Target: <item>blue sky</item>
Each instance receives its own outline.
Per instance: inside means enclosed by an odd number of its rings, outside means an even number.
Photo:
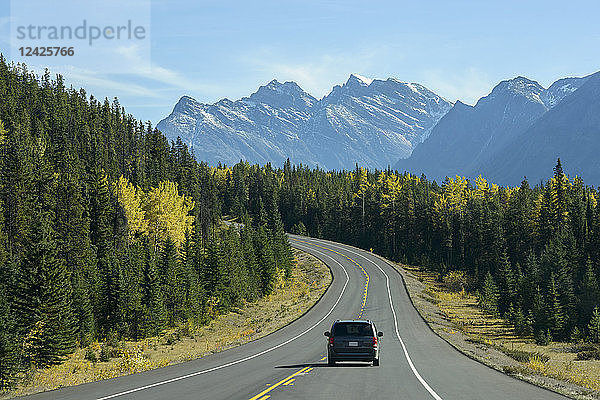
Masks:
[[[151,0],[150,40],[151,58],[145,68],[132,68],[125,73],[107,73],[91,58],[85,68],[56,67],[52,72],[63,73],[66,81],[101,98],[117,96],[126,109],[140,119],[156,123],[168,114],[181,95],[187,94],[203,102],[213,102],[225,97],[233,99],[248,95],[274,78],[282,81],[293,80],[310,93],[319,98],[328,93],[334,85],[344,82],[352,72],[375,78],[395,77],[401,80],[421,83],[452,101],[459,100],[472,104],[501,80],[521,75],[534,79],[546,87],[560,77],[585,75],[600,70],[600,2],[572,0],[568,2],[560,1],[374,1],[368,2],[327,0],[279,1],[231,1]],[[10,0],[0,0],[0,51],[9,54]],[[44,61],[33,59],[27,64],[40,71]]]

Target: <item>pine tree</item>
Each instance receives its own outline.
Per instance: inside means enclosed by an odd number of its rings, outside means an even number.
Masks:
[[[514,317],[514,325],[516,334],[522,336],[526,336],[531,334],[531,326],[529,322],[525,316],[521,307],[518,307],[515,312]]]
[[[546,310],[546,305],[542,293],[538,285],[534,294],[532,307],[531,311],[532,317],[532,326],[534,335],[537,343],[540,344],[546,344],[549,340],[547,333],[549,328],[548,323],[548,316]]]
[[[9,307],[8,297],[1,285],[0,287],[0,392],[9,389],[16,382],[16,376],[19,371],[18,359],[19,355],[19,350],[17,344],[16,330],[14,324],[14,318]]]
[[[561,339],[564,337],[565,323],[565,318],[560,301],[558,292],[555,281],[554,274],[551,274],[548,292],[548,298],[547,302],[548,306],[548,318],[549,328],[553,338],[557,339]]]
[[[579,310],[580,324],[584,327],[585,322],[590,320],[595,306],[598,302],[600,298],[600,291],[597,280],[591,260],[588,258],[586,265],[586,269],[583,278],[579,295]]]
[[[508,310],[508,305],[516,302],[516,283],[512,268],[506,252],[504,252],[500,261],[500,267],[498,272],[499,300],[499,312],[502,314]]]
[[[14,307],[18,322],[18,329],[24,337],[24,348],[25,356],[33,365],[44,366],[60,362],[75,346],[72,323],[71,306],[69,302],[71,291],[70,284],[64,263],[57,256],[57,249],[48,222],[42,213],[38,223],[33,229],[31,241],[27,247],[24,257],[19,266],[14,295]]]
[[[588,325],[588,329],[590,341],[594,343],[600,343],[600,312],[598,308],[599,307],[595,307],[593,312],[592,317]]]
[[[289,278],[291,275],[293,259],[293,255],[289,243],[287,235],[286,235],[279,211],[276,208],[275,211],[271,213],[270,220],[270,231],[272,234],[273,249],[276,268],[285,272],[285,277]]]
[[[142,302],[144,306],[144,323],[142,329],[146,336],[156,335],[164,325],[166,320],[164,302],[164,298],[163,289],[153,253],[148,244],[146,244],[145,252],[144,267],[142,286],[143,293]]]
[[[267,228],[261,225],[257,230],[255,238],[255,248],[257,252],[257,263],[259,274],[260,288],[262,295],[267,295],[273,292],[276,271],[275,262],[271,240],[267,233]]]
[[[567,192],[568,180],[563,171],[561,162],[559,157],[557,164],[554,168],[554,176],[551,182],[553,215],[554,223],[557,230],[563,229],[568,216],[567,205]]]
[[[496,314],[498,311],[498,298],[499,296],[498,289],[490,272],[488,272],[485,277],[485,278],[479,297],[479,306],[486,311],[492,314]]]
[[[89,288],[88,284],[80,271],[76,271],[71,274],[72,296],[72,310],[74,325],[74,332],[77,338],[79,345],[86,346],[96,337],[96,330],[92,304],[89,292]]]
[[[183,276],[180,264],[179,264],[175,242],[169,238],[164,242],[159,261],[159,269],[162,283],[165,293],[164,302],[167,313],[167,317],[169,325],[174,326],[176,322],[180,321],[184,319],[183,307],[185,300],[185,290],[183,286],[186,282],[182,282]]]
[[[254,238],[255,234],[250,223],[244,223],[244,227],[240,230],[240,238],[243,261],[245,270],[247,271],[248,281],[248,289],[247,300],[254,301],[260,296],[260,275],[258,267],[257,254],[254,245],[255,240]]]

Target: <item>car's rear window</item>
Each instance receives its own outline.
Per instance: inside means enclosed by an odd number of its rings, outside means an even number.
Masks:
[[[364,323],[336,323],[333,328],[333,336],[372,336],[373,334],[370,324]]]

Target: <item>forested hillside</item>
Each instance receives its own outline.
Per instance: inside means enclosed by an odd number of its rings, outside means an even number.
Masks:
[[[597,278],[600,261],[600,192],[578,178],[567,179],[559,161],[545,183],[531,187],[525,179],[519,187],[499,187],[480,177],[474,181],[458,177],[438,183],[406,173],[366,170],[357,166],[354,171],[326,171],[285,163],[282,169],[239,163],[232,167],[210,167],[197,161],[181,140],[170,144],[159,131],[125,113],[117,101],[99,101],[83,92],[64,87],[61,77],[35,76],[23,66],[10,66],[0,58],[0,389],[8,387],[24,370],[56,363],[78,346],[109,337],[137,339],[156,334],[162,329],[184,323],[203,323],[245,300],[251,301],[271,292],[275,282],[290,273],[291,258],[285,230],[357,245],[392,259],[432,268],[443,277],[454,271],[465,272],[467,289],[479,292],[480,305],[490,312],[509,318],[522,335],[534,335],[537,341],[588,339],[600,342],[600,291]],[[240,230],[224,228],[218,221],[225,214],[237,216],[244,225]]]
[[[354,172],[329,172],[285,165],[281,173],[281,183],[278,198],[285,226],[292,231],[352,244],[374,251],[391,259],[423,266],[438,271],[442,277],[453,271],[463,271],[467,277],[465,284],[469,290],[479,291],[481,307],[510,319],[520,334],[533,334],[539,342],[578,339],[588,335],[598,341],[600,326],[600,314],[594,311],[600,302],[597,276],[600,263],[600,192],[577,178],[570,180],[564,175],[560,161],[544,185],[531,187],[525,179],[519,188],[499,187],[480,177],[473,182],[460,177],[446,180],[440,185],[409,174],[399,174],[390,170],[370,172],[358,167]]]
[[[270,293],[276,281],[291,272],[291,253],[278,212],[275,192],[262,182],[274,172],[242,164],[233,169],[209,167],[198,163],[182,142],[169,144],[160,132],[126,114],[116,99],[111,103],[64,86],[62,78],[51,79],[49,72],[38,78],[23,66],[8,65],[0,56],[0,391],[10,386],[19,375],[33,367],[42,367],[59,362],[78,346],[85,346],[91,341],[111,337],[137,339],[156,334],[164,328],[186,323],[202,324],[246,300],[250,301]],[[245,216],[247,207],[255,215],[240,231],[219,226],[220,215],[234,209],[237,215]]]

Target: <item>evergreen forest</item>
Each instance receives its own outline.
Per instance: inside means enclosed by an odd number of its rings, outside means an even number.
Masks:
[[[127,114],[117,99],[101,101],[81,90],[65,87],[62,77],[36,76],[23,65],[10,65],[1,57],[0,61],[0,389],[9,387],[20,372],[57,363],[76,348],[113,335],[134,340],[158,334],[163,329],[185,323],[202,324],[240,304],[270,294],[276,281],[290,275],[293,260],[285,231],[338,241],[370,250],[392,260],[421,266],[444,276],[456,272],[464,274],[466,289],[478,293],[482,309],[510,320],[518,334],[534,337],[539,344],[554,341],[600,340],[600,291],[598,280],[600,261],[600,190],[566,175],[559,159],[545,182],[529,183],[525,177],[518,187],[499,187],[480,176],[475,181],[458,176],[439,182],[393,170],[369,171],[357,165],[353,171],[327,171],[287,162],[280,168],[247,164],[209,166],[196,160],[192,151],[180,140],[170,143],[159,131]],[[220,222],[224,215],[236,217],[243,225],[229,229]]]

